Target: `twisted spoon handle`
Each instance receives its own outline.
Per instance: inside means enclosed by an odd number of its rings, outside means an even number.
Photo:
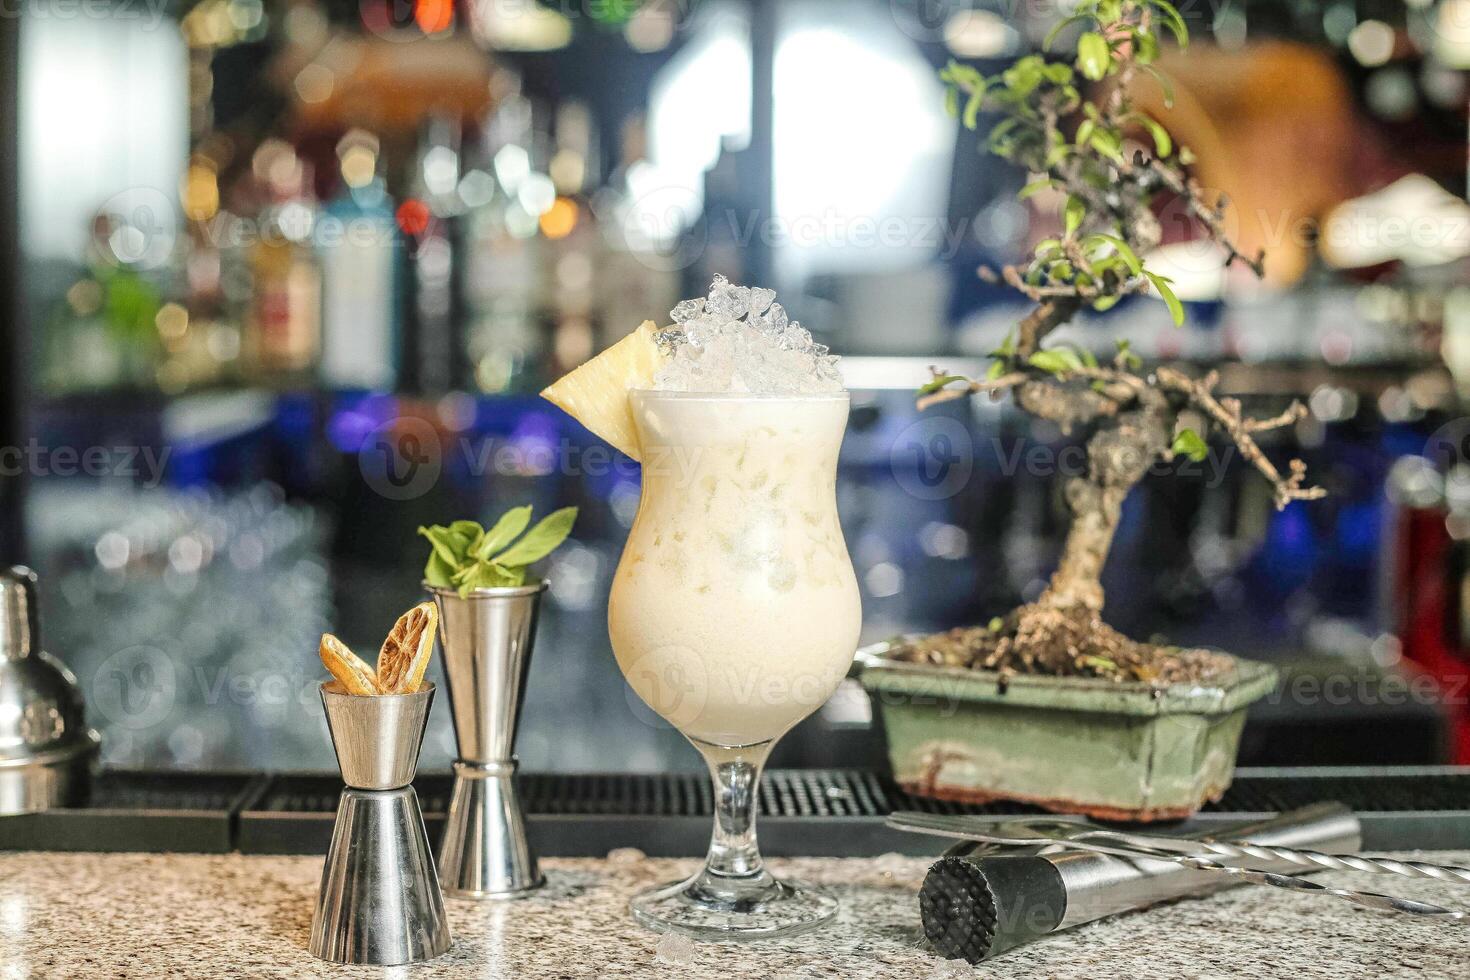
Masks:
[[[1204,858],[1170,855],[1165,858],[1195,869],[1231,875],[1249,883],[1298,891],[1322,893],[1364,908],[1422,916],[1463,924],[1468,919],[1465,911],[1378,893],[1339,888],[1325,885],[1304,878],[1225,865]]]
[[[1074,836],[1083,839],[1112,840],[1126,845],[1157,849],[1162,848],[1195,856],[1207,855],[1233,861],[1243,860],[1292,864],[1312,870],[1335,870],[1394,875],[1412,878],[1429,879],[1460,885],[1470,885],[1470,868],[1416,861],[1348,854],[1330,854],[1312,850],[1239,842],[1231,842],[1209,839],[1190,840],[1157,838],[1102,830],[1090,830]]]

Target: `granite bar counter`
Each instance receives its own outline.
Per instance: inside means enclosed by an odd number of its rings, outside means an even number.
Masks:
[[[4,980],[91,980],[99,978],[416,977],[533,980],[664,977],[680,980],[814,980],[824,978],[1056,977],[1234,977],[1269,978],[1464,977],[1470,974],[1470,947],[1461,926],[1365,912],[1331,899],[1251,887],[1095,923],[1012,952],[978,967],[939,959],[924,947],[915,894],[930,861],[916,858],[798,859],[772,861],[778,873],[803,877],[830,887],[843,901],[838,921],[815,934],[754,944],[692,944],[664,941],[630,921],[625,904],[635,890],[693,869],[694,860],[646,859],[636,852],[615,852],[606,859],[551,859],[543,862],[549,885],[531,899],[508,903],[447,902],[455,941],[450,953],[425,965],[387,969],[337,967],[312,959],[306,947],[321,858],[277,857],[19,852],[0,855],[0,977]],[[1470,905],[1470,890],[1430,881],[1323,874],[1319,878],[1441,903]],[[1433,852],[1427,859],[1470,865],[1470,853]]]

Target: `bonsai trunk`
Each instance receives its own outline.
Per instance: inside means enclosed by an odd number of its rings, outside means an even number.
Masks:
[[[1058,567],[1036,605],[1051,610],[1074,610],[1092,619],[1102,610],[1104,599],[1100,578],[1121,514],[1122,503],[1130,491],[1141,480],[1154,459],[1166,450],[1173,420],[1157,406],[1134,409],[1104,423],[1088,442],[1088,468],[1086,474],[1070,477],[1064,493],[1072,519]]]

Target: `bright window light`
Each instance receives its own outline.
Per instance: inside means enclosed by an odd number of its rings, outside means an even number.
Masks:
[[[704,173],[714,166],[726,141],[737,149],[749,144],[751,111],[751,58],[746,20],[736,5],[710,5],[692,29],[692,38],[659,73],[651,89],[649,121],[649,156],[654,174],[644,174],[645,191],[658,193],[658,224],[669,223],[668,202],[676,200],[679,216],[675,223],[686,224],[696,218],[702,205]]]
[[[776,210],[786,248],[781,260],[783,270],[801,274],[887,268],[912,264],[930,257],[942,243],[954,125],[943,111],[943,92],[933,69],[890,17],[866,7],[818,2],[790,10],[775,56],[774,172]]]
[[[143,18],[29,17],[23,19],[20,58],[20,185],[22,246],[29,257],[79,261],[91,235],[93,215],[102,209],[122,214],[137,225],[151,228],[156,241],[141,243],[149,252],[171,240],[178,221],[178,188],[188,153],[186,73],[187,57],[178,29]]]

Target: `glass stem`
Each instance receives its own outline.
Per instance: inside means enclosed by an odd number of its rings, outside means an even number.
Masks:
[[[762,770],[774,743],[769,741],[752,745],[728,748],[696,743],[708,766],[713,781],[715,812],[713,831],[704,873],[722,878],[758,878],[766,876],[756,836],[756,820],[759,782]]]

